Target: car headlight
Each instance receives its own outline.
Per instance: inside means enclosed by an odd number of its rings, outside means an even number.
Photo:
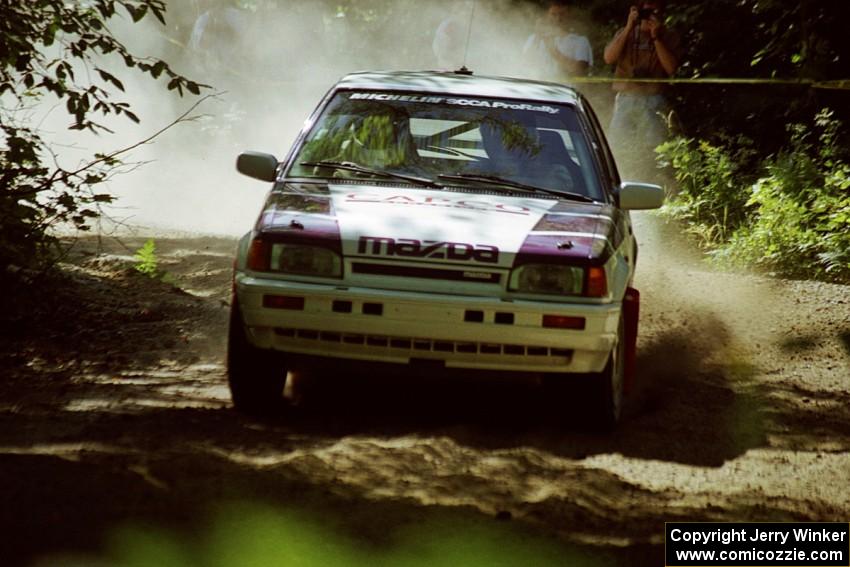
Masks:
[[[557,265],[551,264],[528,264],[515,269],[511,275],[509,290],[524,293],[570,295],[582,295],[584,283],[584,269],[579,267]]]
[[[274,243],[271,247],[269,270],[292,274],[322,277],[342,277],[342,264],[340,256],[336,253],[329,249],[315,246],[280,243]]]

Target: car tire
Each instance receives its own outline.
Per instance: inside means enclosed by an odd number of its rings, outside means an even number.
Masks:
[[[234,297],[229,323],[227,357],[227,372],[232,401],[237,410],[250,415],[267,415],[282,411],[284,407],[283,393],[287,377],[287,366],[285,356],[281,353],[271,350],[258,348],[250,344],[247,338],[244,322],[237,302]]]
[[[613,431],[621,420],[625,398],[625,325],[621,316],[618,327],[617,343],[610,354],[606,365],[602,372],[587,374],[585,388],[585,397],[587,404],[588,422],[596,431]]]

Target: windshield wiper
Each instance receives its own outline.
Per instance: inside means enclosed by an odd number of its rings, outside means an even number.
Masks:
[[[437,176],[442,179],[470,181],[482,183],[494,183],[503,187],[529,192],[547,193],[562,198],[584,202],[598,202],[589,196],[577,193],[561,191],[526,184],[514,181],[509,179],[491,175],[482,174],[478,174],[458,173],[460,174],[442,174]]]
[[[370,168],[350,161],[335,161],[325,160],[327,161],[305,162],[300,162],[299,165],[307,167],[324,167],[344,170],[387,178],[393,178],[402,180],[424,186],[443,189],[443,185],[431,179],[387,171]]]

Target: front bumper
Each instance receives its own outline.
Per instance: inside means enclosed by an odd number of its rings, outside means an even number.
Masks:
[[[467,368],[529,372],[558,372],[581,373],[602,371],[616,342],[621,304],[592,304],[507,301],[494,297],[477,297],[337,286],[258,278],[238,273],[236,280],[236,293],[250,340],[256,347],[315,356],[404,364],[422,360],[438,362],[450,368]],[[543,328],[543,315],[584,317],[584,330]],[[263,306],[266,295],[303,298],[303,307],[282,309]]]

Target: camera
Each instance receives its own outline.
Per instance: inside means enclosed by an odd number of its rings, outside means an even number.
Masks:
[[[658,14],[658,10],[654,8],[642,8],[638,10],[638,20],[643,20],[648,19],[653,16]]]

